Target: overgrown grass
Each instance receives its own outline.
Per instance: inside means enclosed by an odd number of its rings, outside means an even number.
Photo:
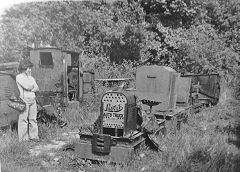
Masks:
[[[187,122],[181,126],[181,130],[177,132],[174,122],[167,122],[168,133],[166,137],[160,138],[161,142],[160,152],[156,152],[145,145],[141,146],[133,160],[127,164],[119,165],[107,163],[94,164],[88,161],[84,161],[78,156],[71,152],[59,151],[57,156],[61,157],[58,164],[50,164],[49,168],[39,162],[46,162],[51,161],[51,158],[46,156],[30,157],[29,150],[34,144],[27,142],[19,143],[15,131],[0,132],[0,157],[2,165],[2,171],[7,171],[11,172],[20,171],[75,171],[79,170],[88,171],[137,171],[155,171],[178,172],[203,172],[207,171],[211,172],[240,171],[240,153],[239,149],[240,145],[240,103],[237,101],[232,101],[224,105],[220,105],[203,110],[199,113],[190,115]],[[39,125],[39,134],[45,143],[56,137],[60,137],[63,132],[77,130],[82,126],[92,124],[97,118],[99,114],[100,102],[102,94],[108,89],[97,82],[97,93],[93,96],[84,96],[84,102],[77,104],[72,104],[64,111],[63,118],[69,125],[63,128],[59,128],[54,125],[50,126],[43,125]],[[107,65],[103,62],[90,63],[89,69],[94,68],[97,78],[134,77],[135,69],[133,63],[126,62],[119,66]],[[140,158],[139,154],[143,155]]]
[[[67,121],[69,130],[70,129],[75,129],[80,127],[84,125],[93,124],[99,115],[101,113],[99,112],[101,99],[101,94],[99,94],[97,95],[85,97],[83,102],[75,104],[70,105],[66,110],[64,113],[64,120]]]
[[[85,171],[103,172],[107,171],[126,172],[150,171],[179,172],[236,172],[240,171],[240,114],[240,103],[237,101],[232,101],[222,105],[218,105],[214,107],[205,109],[199,113],[190,115],[188,119],[187,123],[181,125],[181,131],[176,130],[176,123],[172,121],[167,123],[168,134],[164,138],[160,137],[160,148],[162,151],[156,152],[146,145],[142,145],[137,151],[132,161],[127,164],[120,165],[108,163],[94,163],[82,160],[79,156],[70,151],[60,151],[55,154],[60,158],[58,163],[51,163],[53,158],[47,155],[43,155],[36,157],[31,157],[28,150],[37,144],[26,142],[19,143],[17,136],[16,131],[0,131],[0,158],[2,166],[2,171],[10,172],[21,171],[19,172],[52,171],[76,171],[80,170]],[[68,123],[67,127],[60,128],[55,125],[47,126],[39,123],[39,134],[44,144],[53,138],[60,137],[62,133],[79,129],[82,125],[90,125],[96,120],[100,113],[100,102],[102,94],[110,88],[103,87],[102,83],[96,83],[97,93],[92,96],[85,96],[84,101],[79,104],[72,104],[63,112],[63,119]],[[97,78],[110,78],[127,77],[134,78],[134,74],[136,70],[133,63],[125,62],[121,65],[111,65],[107,62],[103,60],[102,61],[90,62],[88,68],[94,70]]]
[[[224,171],[238,172],[240,168],[240,153],[238,145],[239,135],[235,130],[240,126],[240,118],[238,114],[240,113],[240,104],[235,102],[231,102],[222,106],[220,105],[206,109],[197,114],[192,114],[188,119],[187,123],[182,125],[180,131],[174,130],[176,127],[169,126],[173,129],[168,131],[166,138],[161,138],[161,151],[157,152],[144,145],[136,153],[136,155],[132,161],[127,164],[121,165],[114,165],[109,163],[97,164],[91,164],[93,163],[83,161],[78,155],[73,154],[70,152],[65,152],[62,160],[61,169],[74,170],[79,169],[89,171],[161,171],[184,172],[190,172],[194,171],[199,172],[203,172],[207,171],[212,172],[226,172]],[[235,140],[235,142],[229,142],[230,139]],[[143,154],[144,156],[140,158],[139,154]],[[89,119],[89,115],[88,117],[85,119]],[[174,124],[170,122],[169,124]]]
[[[6,131],[8,132],[1,132],[0,141],[0,158],[2,166],[2,171],[7,172],[7,171],[11,172],[16,171],[23,172],[38,171],[40,170],[39,163],[33,158],[29,156],[28,151],[32,144],[25,142],[20,143],[19,144],[18,139],[16,132]]]
[[[79,156],[70,152],[57,152],[61,158],[60,163],[54,167],[47,168],[38,163],[44,160],[47,161],[47,157],[42,156],[36,158],[30,157],[28,151],[32,144],[27,142],[23,143],[18,143],[16,132],[2,132],[0,138],[0,155],[3,171],[46,171],[54,169],[57,171],[73,171],[77,170],[94,171],[159,171],[190,172],[221,171],[221,172],[230,171],[237,172],[240,168],[240,153],[238,145],[239,137],[238,127],[240,126],[240,107],[238,102],[231,102],[222,106],[221,105],[206,109],[197,114],[189,116],[187,123],[181,125],[181,130],[177,131],[169,132],[165,138],[161,139],[161,152],[156,152],[145,145],[141,147],[136,154],[135,158],[128,164],[122,165],[114,165],[109,163],[95,164],[81,160]],[[48,133],[43,137],[51,138],[65,131],[77,129],[82,125],[94,122],[98,115],[99,111],[99,100],[102,96],[96,97],[89,97],[87,101],[80,105],[73,105],[65,111],[64,117],[68,122],[68,127],[63,129],[55,128],[45,128],[41,128],[42,132]],[[145,155],[142,157],[138,156],[140,153]]]

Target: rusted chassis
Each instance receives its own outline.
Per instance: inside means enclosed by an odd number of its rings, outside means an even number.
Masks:
[[[100,161],[106,161],[118,163],[128,163],[133,158],[141,143],[146,143],[146,139],[150,139],[153,144],[155,144],[151,136],[161,137],[159,135],[163,137],[167,135],[166,125],[170,125],[176,131],[181,129],[182,123],[186,123],[189,114],[195,113],[199,111],[203,104],[199,104],[183,108],[179,108],[179,110],[170,112],[164,115],[162,114],[155,114],[159,128],[151,135],[147,135],[147,134],[141,131],[136,131],[131,135],[127,137],[114,137],[107,134],[100,134],[96,133],[92,134],[79,133],[80,139],[75,144],[75,153],[79,155],[83,159],[95,160]],[[158,148],[161,150],[161,147]]]
[[[145,137],[144,137],[142,132],[137,132],[137,133],[128,138],[123,138],[111,137],[110,135],[98,134],[89,135],[81,134],[80,137],[80,141],[76,143],[75,149],[77,154],[78,154],[84,159],[88,159],[102,161],[107,161],[119,163],[128,163],[133,157],[135,152],[139,145],[145,141]]]
[[[137,129],[137,114],[136,97],[132,94],[128,92],[107,92],[102,96],[100,112],[100,115],[98,119],[95,123],[95,131],[92,133],[85,133],[82,131],[80,131],[80,140],[76,144],[75,148],[76,152],[81,158],[85,159],[89,159],[101,161],[108,161],[120,163],[127,163],[131,159],[135,152],[135,151],[140,144],[145,141],[144,133],[138,130]]]

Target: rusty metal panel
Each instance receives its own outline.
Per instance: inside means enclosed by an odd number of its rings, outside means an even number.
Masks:
[[[83,81],[86,83],[92,82],[92,73],[85,71],[84,70],[83,77]]]
[[[217,75],[204,75],[202,76],[193,76],[193,84],[197,84],[199,81],[200,88],[199,92],[207,96],[211,97],[215,99],[217,99],[219,98],[220,90],[220,77]]]
[[[190,93],[191,85],[192,78],[190,77],[180,77],[178,83],[178,88],[177,103],[181,103],[186,104],[189,102]]]
[[[137,146],[145,141],[144,133],[136,131],[127,137],[114,137],[109,135],[103,134],[81,134],[80,132],[80,138],[79,142],[76,142],[74,146],[75,148],[75,152],[82,158],[105,161],[116,162],[126,163],[130,161],[135,152],[137,148],[140,148]]]
[[[75,148],[76,152],[81,158],[92,159],[102,161],[106,161],[122,163],[128,163],[133,157],[135,151],[135,147],[127,145],[112,146],[111,148],[111,152],[109,154],[105,155],[101,154],[102,155],[96,154],[95,155],[92,151],[92,147],[91,142],[86,142],[81,140],[81,141],[75,144]]]
[[[8,104],[9,99],[14,93],[17,97],[19,93],[18,90],[15,80],[11,75],[5,74],[1,74],[0,72],[0,82],[1,80],[0,89],[0,127],[8,126],[9,125],[17,121],[18,119],[19,112],[9,107]]]
[[[100,132],[103,134],[108,134],[112,136],[121,137],[127,135],[130,130],[136,130],[136,124],[137,116],[136,103],[135,96],[129,93],[125,92],[108,92],[103,95],[101,102],[102,107],[101,108],[101,112],[100,112],[102,120],[101,127],[102,131]]]
[[[83,84],[83,93],[87,94],[88,93],[93,93],[94,91],[94,73],[91,71],[83,71],[83,78],[82,76]]]
[[[0,73],[0,78],[1,82],[0,87],[0,100],[8,100],[6,99],[10,98],[11,94],[10,96],[11,93],[10,80],[11,79],[9,75],[1,75]]]
[[[179,86],[179,82],[180,74],[178,73],[173,73],[172,76],[171,80],[170,95],[169,101],[168,108],[172,110],[176,108],[177,96]]]
[[[153,65],[151,66],[143,66],[137,69],[136,78],[136,89],[137,89],[136,93],[137,97],[141,100],[148,100],[158,102],[160,102],[160,104],[155,106],[153,106],[153,112],[160,111],[164,111],[169,110],[175,108],[176,104],[177,89],[178,83],[177,85],[179,75],[176,71],[169,67]],[[144,105],[143,107],[145,110],[150,108],[148,106]]]
[[[13,94],[19,95],[17,94],[19,94],[17,86],[14,78],[10,75],[6,74],[1,74],[0,72],[0,82],[1,80],[0,89],[0,100],[8,100],[12,95]]]
[[[66,62],[67,66],[71,66],[72,65],[72,61],[71,54],[64,52],[62,52],[62,56],[66,59]]]
[[[91,93],[92,93],[93,89],[92,87],[92,83],[83,83],[83,92],[84,94]]]

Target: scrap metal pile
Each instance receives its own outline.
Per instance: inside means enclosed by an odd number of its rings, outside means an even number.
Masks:
[[[39,100],[37,97],[37,110],[38,108],[37,119],[38,123],[45,124],[43,125],[49,126],[53,125],[57,126],[61,128],[67,126],[67,123],[63,120],[63,116],[64,108],[61,104],[60,102],[55,102],[60,100],[56,98],[55,97],[55,101],[50,104],[52,104],[51,109],[49,109],[45,108]]]
[[[81,158],[104,161],[121,162],[129,162],[138,146],[147,140],[151,141],[157,150],[161,150],[160,143],[162,138],[166,135],[166,123],[169,121],[176,121],[172,123],[176,125],[176,129],[180,129],[180,123],[186,121],[188,115],[193,113],[203,106],[216,101],[218,92],[217,84],[211,81],[219,82],[218,77],[214,80],[210,77],[217,77],[214,75],[199,76],[192,75],[186,76],[182,76],[170,67],[160,66],[152,65],[154,66],[143,66],[138,69],[136,75],[136,89],[109,91],[102,95],[101,103],[100,114],[96,122],[92,125],[83,127],[79,129],[80,140],[75,145],[75,151]],[[213,93],[210,89],[215,90],[215,94],[208,95],[204,89],[207,89],[208,92]],[[196,83],[202,85],[197,87],[195,85]],[[163,137],[159,137],[161,134]],[[193,87],[198,89],[193,89]]]
[[[213,105],[217,103],[220,91],[219,82],[219,76],[215,74],[211,75],[181,75],[171,68],[163,66],[151,65],[153,66],[142,66],[137,69],[136,76],[136,89],[126,89],[126,84],[121,85],[117,90],[107,92],[103,94],[101,101],[100,114],[97,120],[94,124],[80,128],[79,131],[80,138],[75,147],[75,151],[80,157],[85,159],[100,160],[118,162],[128,162],[132,157],[135,151],[140,144],[148,140],[159,150],[161,150],[159,142],[159,135],[166,135],[166,123],[169,121],[176,121],[172,123],[180,130],[180,124],[186,120],[189,114],[193,114],[204,106]],[[50,83],[50,85],[42,85],[43,91],[36,97],[40,100],[37,118],[38,122],[49,126],[56,125],[60,127],[64,127],[68,124],[63,120],[62,115],[63,110],[61,105],[69,102],[76,103],[82,99],[79,98],[84,92],[84,85],[80,84],[76,95],[79,99],[69,100],[67,77],[63,77],[63,87],[62,91],[55,90],[53,93],[50,88],[55,89],[55,82],[41,82],[44,83]],[[1,82],[0,93],[3,98],[0,103],[0,109],[2,113],[0,113],[0,126],[11,125],[12,122],[17,120],[17,113],[13,111],[6,104],[12,92],[17,90],[16,84],[13,77],[5,72],[0,73]],[[92,89],[92,83],[93,79],[92,74],[84,76],[89,80],[88,87]],[[46,107],[53,107],[53,111],[49,111]],[[110,81],[109,79],[103,81]],[[38,69],[41,71],[44,69]]]
[[[48,112],[45,108],[40,108],[42,109],[38,110],[37,119],[38,123],[45,124],[46,126],[50,126],[53,125],[57,126],[61,128],[67,126],[67,124],[62,118],[61,112],[60,114],[59,112],[61,111],[57,111],[52,113]]]

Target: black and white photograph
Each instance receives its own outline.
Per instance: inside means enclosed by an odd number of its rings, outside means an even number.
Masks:
[[[0,4],[0,172],[240,172],[240,0],[2,0]]]

